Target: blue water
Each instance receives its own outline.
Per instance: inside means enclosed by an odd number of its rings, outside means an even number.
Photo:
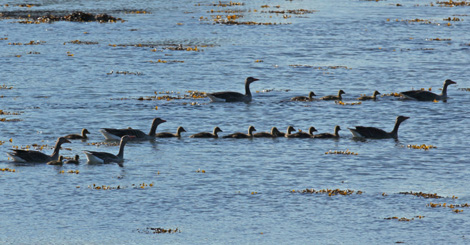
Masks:
[[[420,1],[255,1],[239,6],[210,6],[218,1],[137,1],[34,1],[38,6],[23,8],[10,1],[1,11],[77,10],[108,14],[124,19],[122,23],[88,23],[56,22],[49,24],[20,24],[17,19],[0,19],[0,84],[12,89],[0,89],[0,109],[14,115],[1,115],[0,168],[13,169],[17,172],[0,172],[0,243],[13,244],[155,244],[247,244],[375,244],[403,242],[414,244],[469,244],[469,208],[427,207],[428,203],[464,204],[470,202],[467,138],[470,132],[468,100],[470,49],[468,7],[447,7]],[[83,150],[118,152],[117,146],[90,144],[104,141],[99,128],[137,128],[147,132],[154,117],[168,120],[156,130],[175,132],[179,125],[189,131],[180,139],[163,139],[130,143],[126,146],[124,168],[114,165],[87,165]],[[59,167],[42,164],[29,165],[12,163],[6,154],[15,146],[48,145],[43,151],[49,155],[58,136],[80,132],[83,127],[90,131],[89,140],[64,144],[60,154],[69,157],[80,154],[81,165]],[[245,132],[251,124],[260,132],[275,126],[284,131],[290,125],[305,131],[312,125],[320,132],[332,132],[336,124],[343,129],[338,140],[296,139],[194,139],[187,136],[219,126],[224,132],[220,136],[235,132]],[[181,96],[189,91],[214,92],[226,90],[244,92],[244,79],[249,76],[261,79],[251,85],[254,100],[250,103],[210,103],[209,99],[141,100],[137,98],[165,95]],[[423,88],[439,93],[444,80],[450,78],[458,83],[448,87],[449,100],[445,103],[405,101],[389,96],[352,105],[361,94],[371,95],[375,89],[383,94]],[[347,129],[356,125],[375,126],[390,132],[398,115],[410,116],[399,129],[399,140],[354,140]],[[345,106],[330,101],[290,102],[290,98],[314,91],[318,97],[335,93],[343,88]],[[212,11],[239,10],[239,20],[277,25],[228,25],[214,23],[215,14],[226,18],[227,13],[209,13]],[[301,194],[296,191],[308,189],[354,189],[354,195]],[[409,191],[439,194],[445,198],[431,199],[400,194]],[[177,234],[147,234],[147,228],[180,229]],[[276,14],[265,11],[311,9],[307,14]],[[406,147],[421,144],[437,146],[426,151]],[[180,44],[200,51],[182,51],[170,50]],[[330,151],[353,151],[359,155],[324,154]],[[132,14],[127,10],[146,10],[149,14]],[[32,41],[40,45],[8,45]],[[96,190],[92,186],[110,186],[110,190]],[[387,220],[391,217],[414,219],[409,221]],[[74,39],[95,44],[73,44]],[[445,21],[456,16],[462,21]],[[430,24],[410,20],[427,20]],[[78,169],[79,174],[67,172]],[[135,73],[126,75],[116,71]]]

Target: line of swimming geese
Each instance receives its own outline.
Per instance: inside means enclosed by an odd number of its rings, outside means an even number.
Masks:
[[[84,151],[88,164],[97,164],[116,163],[123,168],[124,154],[124,147],[129,140],[151,140],[157,138],[181,137],[181,133],[187,131],[182,127],[178,127],[175,134],[167,132],[160,133],[156,133],[157,126],[166,121],[160,118],[154,118],[149,134],[146,134],[140,130],[130,128],[124,129],[103,128],[100,131],[107,140],[120,140],[120,144],[119,151],[117,155],[105,152],[88,151]],[[12,152],[6,153],[16,162],[46,163],[50,165],[63,165],[63,157],[59,156],[59,152],[62,144],[67,143],[71,143],[69,139],[87,139],[88,129],[83,129],[81,135],[73,134],[58,138],[53,151],[52,155],[47,155],[41,152],[17,149],[13,149]],[[334,133],[328,133],[314,134],[317,130],[313,127],[309,128],[308,133],[300,131],[294,134],[295,129],[291,126],[288,127],[286,133],[282,133],[275,127],[271,128],[271,132],[252,133],[257,130],[253,126],[249,126],[248,134],[239,132],[223,136],[222,138],[249,138],[266,137],[273,138],[277,137],[296,138],[339,138],[340,126],[335,126]],[[381,139],[386,138],[398,139],[398,129],[401,123],[409,118],[405,116],[398,116],[392,131],[388,132],[375,127],[356,126],[355,128],[348,128],[354,136],[352,137]],[[229,91],[224,92],[208,93],[207,96],[214,102],[250,102],[252,98],[249,85],[259,79],[248,77],[245,81],[245,94]],[[420,101],[428,101],[443,100],[447,99],[447,87],[452,84],[457,84],[453,80],[445,80],[441,94],[436,94],[428,91],[418,90],[405,91],[400,93],[403,97]],[[218,133],[223,131],[219,127],[215,127],[212,133],[208,132],[203,132],[191,135],[190,138],[218,138]],[[339,90],[337,95],[322,96],[321,100],[342,100],[342,94],[346,94],[343,90]],[[293,101],[312,101],[315,94],[311,91],[308,97],[300,96],[292,98]],[[372,96],[361,96],[358,100],[375,100],[379,92],[376,90]],[[78,164],[79,157],[77,154],[74,159],[65,162]]]
[[[149,140],[160,138],[181,137],[181,133],[187,131],[182,127],[178,127],[175,134],[167,132],[156,133],[158,125],[167,121],[160,118],[155,118],[152,122],[151,128],[148,134],[138,129],[126,128],[122,129],[108,128],[103,128],[99,130],[107,140],[120,140],[118,155],[106,152],[88,151],[84,151],[88,164],[101,164],[116,163],[123,168],[124,156],[124,147],[128,141]],[[31,150],[14,149],[6,154],[15,162],[44,163],[51,165],[62,165],[64,158],[58,154],[63,143],[71,143],[71,140],[78,139],[87,140],[90,133],[87,129],[82,129],[81,134],[71,134],[58,138],[54,147],[54,151],[51,155],[47,155],[39,151]],[[285,133],[279,131],[276,127],[272,127],[271,132],[264,132],[254,133],[256,130],[254,126],[249,126],[247,134],[239,132],[234,133],[223,136],[222,138],[244,139],[249,138],[275,138],[279,137],[292,138],[335,139],[340,138],[339,133],[341,129],[337,124],[334,129],[334,133],[327,133],[313,134],[318,131],[313,127],[309,127],[308,132],[301,131],[293,133],[296,129],[292,126],[288,126]],[[410,117],[398,116],[396,120],[394,128],[391,132],[387,132],[381,129],[374,127],[357,126],[354,128],[348,128],[354,137],[363,138],[371,138],[378,139],[391,138],[398,139],[398,129],[401,123]],[[223,131],[218,127],[214,127],[213,132],[201,132],[188,136],[191,138],[219,138],[218,133]],[[75,155],[74,159],[66,160],[66,164],[79,164],[79,155]]]

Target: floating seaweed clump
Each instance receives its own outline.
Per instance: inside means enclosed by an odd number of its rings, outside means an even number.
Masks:
[[[358,155],[358,153],[350,151],[347,148],[345,151],[341,151],[335,150],[336,151],[330,150],[327,152],[324,153],[326,154],[335,154],[350,155]]]
[[[0,168],[0,171],[5,172],[16,172],[16,170],[15,169],[5,168]]]
[[[447,7],[464,6],[470,6],[470,2],[464,1],[456,1],[450,0],[448,1],[441,1],[435,2],[439,5],[441,5]]]
[[[432,145],[420,144],[422,145],[407,145],[408,148],[415,149],[422,149],[426,151],[432,149],[437,148],[436,146]]]
[[[294,193],[311,194],[328,194],[328,196],[343,195],[343,196],[348,195],[357,194],[359,195],[363,193],[362,191],[356,191],[348,189],[347,190],[333,189],[326,189],[316,190],[312,188],[311,189],[297,190],[293,190],[290,192]]]
[[[0,90],[10,90],[14,88],[12,86],[8,86],[5,84],[1,85],[0,86]]]
[[[162,92],[158,92],[156,91],[154,92],[155,96],[151,96],[139,97],[138,100],[165,100],[167,101],[185,99],[195,99],[206,98],[207,96],[205,92],[202,92],[189,90],[185,92],[188,94],[183,94],[183,96],[180,95],[179,92],[168,91]],[[176,94],[174,93],[178,94],[175,96],[170,95],[172,94]]]
[[[78,174],[81,172],[78,170],[68,170],[67,173],[72,174]],[[66,172],[63,170],[62,170],[58,173],[63,174]]]
[[[70,14],[61,16],[57,16],[50,14],[45,15],[39,17],[34,20],[19,21],[19,23],[28,24],[32,24],[49,23],[57,21],[83,22],[93,22],[108,23],[106,22],[113,23],[118,21],[125,22],[121,18],[117,18],[106,14],[95,14],[78,11]]]
[[[399,192],[399,194],[409,195],[413,195],[418,197],[429,198],[434,198],[438,199],[439,198],[443,198],[443,197],[436,194],[437,193],[432,194],[420,192],[415,192],[409,191],[411,192]]]
[[[470,206],[470,204],[466,203],[462,204],[456,204],[438,203],[433,203],[431,202],[425,206],[429,207],[434,208],[440,207],[452,209],[452,212],[459,213],[463,212],[463,209],[457,209],[460,208],[469,208]]]
[[[416,216],[410,219],[411,218],[407,218],[405,217],[399,218],[395,216],[393,217],[388,217],[383,219],[388,220],[392,220],[405,221],[409,221],[407,222],[415,220],[415,218],[417,219],[421,219],[425,217],[426,216]]]
[[[145,74],[141,72],[137,72],[123,71],[116,71],[112,70],[108,73],[105,74],[110,75],[114,74],[123,75],[136,75],[138,76],[143,75]]]
[[[296,68],[311,68],[321,70],[339,69],[351,70],[353,68],[350,68],[346,66],[320,66],[306,65],[296,64],[292,64],[288,66],[290,66]]]
[[[30,42],[26,43],[8,43],[8,45],[38,45],[46,43],[46,41],[35,41],[31,40]]]
[[[172,229],[156,228],[148,227],[144,229],[137,229],[137,232],[141,233],[152,234],[169,233],[179,233],[182,231],[178,228]]]
[[[360,105],[363,103],[361,102],[356,102],[348,103],[341,101],[335,101],[335,104],[346,106],[344,105]]]
[[[91,45],[100,44],[97,42],[87,41],[73,40],[74,41],[70,41],[67,43],[76,44],[80,44]],[[65,46],[65,43],[64,44]]]

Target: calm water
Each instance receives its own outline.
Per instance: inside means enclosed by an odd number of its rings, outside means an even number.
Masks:
[[[0,20],[0,84],[13,89],[0,89],[0,109],[13,115],[0,115],[8,121],[1,122],[0,168],[11,168],[17,172],[0,172],[0,243],[25,243],[154,244],[215,244],[228,243],[285,244],[442,243],[469,244],[469,208],[430,208],[428,203],[464,204],[470,202],[468,136],[470,132],[468,101],[470,47],[468,7],[446,7],[421,1],[255,1],[239,6],[210,6],[218,1],[136,1],[34,1],[31,8],[18,7],[15,1],[2,2],[2,11],[78,10],[112,14],[127,21],[107,24],[60,22],[49,24],[19,24],[17,19]],[[98,130],[104,127],[133,127],[147,132],[154,116],[167,120],[157,131],[174,131],[181,125],[188,131],[181,139],[163,139],[127,144],[124,169],[114,165],[93,166],[85,164],[84,149],[117,153],[117,146],[88,144],[105,140]],[[77,132],[86,127],[91,133],[89,141],[74,141],[63,146],[62,154],[69,157],[79,153],[82,160],[79,166],[15,165],[5,154],[15,146],[23,147],[34,144],[52,146],[59,136]],[[459,83],[448,88],[450,99],[445,103],[403,101],[389,96],[357,105],[338,105],[331,101],[289,102],[289,98],[314,91],[319,97],[345,90],[344,102],[353,103],[358,96],[378,90],[383,94],[430,87],[437,93],[447,77]],[[332,132],[335,125],[343,127],[340,140],[283,139],[191,139],[188,135],[218,126],[227,134],[237,131],[245,132],[250,124],[260,132],[276,126],[284,131],[288,125],[304,130],[313,125],[321,132]],[[260,78],[252,87],[254,99],[252,103],[209,103],[209,99],[155,100],[137,100],[168,91],[170,96],[181,96],[191,90],[210,92],[229,90],[242,92],[246,76]],[[399,140],[354,141],[347,128],[359,125],[379,127],[390,131],[398,114],[412,117],[400,127]],[[236,25],[214,24],[215,15],[227,16],[226,10],[238,10],[238,22],[277,23],[273,25]],[[349,196],[292,193],[307,188],[363,191]],[[400,194],[409,191],[439,194],[445,198],[431,199]],[[147,228],[180,229],[176,234],[149,234]],[[437,146],[427,151],[406,147],[421,144]],[[200,51],[182,51],[170,50],[180,44]],[[354,151],[359,155],[324,154],[330,151]],[[307,9],[305,14],[267,12]],[[111,190],[95,190],[92,185],[109,186]],[[391,217],[414,219],[410,221],[387,220]],[[8,45],[12,43],[26,44],[33,40],[39,45]],[[93,44],[73,44],[74,39]],[[148,14],[129,13],[144,9]],[[117,70],[136,74],[116,74]],[[79,170],[79,174],[71,174],[68,170]],[[450,17],[461,21],[446,21]],[[47,146],[43,152],[52,153]]]

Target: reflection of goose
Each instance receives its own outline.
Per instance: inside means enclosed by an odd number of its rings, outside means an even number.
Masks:
[[[65,164],[79,164],[79,155],[75,155],[73,159],[68,159],[70,160],[65,161]]]
[[[383,139],[384,138],[398,138],[398,129],[401,123],[406,120],[410,118],[408,117],[402,116],[398,116],[396,120],[395,125],[392,131],[390,132],[385,132],[384,130],[374,127],[370,127],[356,126],[356,128],[349,128],[354,137],[367,138]]]
[[[191,138],[218,138],[218,132],[224,132],[218,127],[214,127],[213,132],[214,133],[206,132],[202,132],[188,136]]]
[[[428,91],[420,90],[414,90],[402,92],[400,93],[403,97],[420,101],[431,101],[438,100],[436,101],[448,99],[447,98],[447,87],[452,84],[456,84],[457,83],[449,79],[446,79],[443,86],[442,93],[439,95]]]
[[[337,138],[341,137],[339,135],[339,131],[341,130],[340,126],[336,125],[334,130],[334,134],[329,133],[325,133],[317,134],[312,137],[316,138]]]
[[[211,99],[212,102],[251,102],[252,98],[252,96],[250,90],[250,84],[260,79],[258,79],[251,77],[247,77],[245,83],[245,94],[243,94],[236,92],[229,92],[231,91],[223,92],[210,93],[206,95]]]
[[[56,142],[53,153],[50,156],[38,151],[30,151],[17,149],[13,149],[13,152],[9,153],[7,153],[9,156],[13,158],[13,161],[18,162],[29,162],[42,163],[46,163],[50,161],[57,160],[59,157],[59,152],[62,144],[65,143],[72,143],[64,137],[60,137]]]
[[[341,101],[342,99],[342,94],[346,94],[345,93],[343,90],[339,90],[338,93],[338,95],[330,95],[322,97],[319,99],[326,100],[337,100]]]
[[[248,130],[248,134],[246,134],[239,132],[227,135],[222,138],[252,138],[253,136],[253,131],[257,131],[256,130],[254,127],[255,126],[249,126]]]
[[[181,133],[186,131],[183,127],[179,126],[181,127],[178,127],[176,132],[175,134],[168,132],[164,132],[155,134],[155,137],[162,138],[179,137],[177,138],[181,137]]]
[[[281,133],[276,127],[272,127],[271,130],[271,132],[262,132],[256,133],[252,136],[255,137],[265,137],[270,138],[279,137]]]
[[[310,91],[308,97],[304,96],[298,96],[291,98],[291,101],[313,101],[313,96],[316,96],[314,92],[312,91]]]
[[[64,136],[64,138],[69,139],[88,139],[87,134],[91,134],[90,133],[87,129],[83,128],[85,129],[82,129],[80,136],[79,134],[71,134]]]
[[[379,96],[380,92],[377,91],[377,90],[375,91],[374,92],[372,96],[367,96],[365,95],[358,98],[358,100],[363,100],[361,101],[368,100],[373,100],[375,101],[377,97],[378,94]]]
[[[124,129],[103,128],[100,131],[104,136],[107,140],[119,140],[125,135],[133,136],[131,140],[139,140],[154,139],[156,130],[158,126],[162,123],[166,122],[166,121],[160,118],[155,118],[152,123],[151,130],[150,128],[149,134],[146,134],[140,130],[130,128]]]
[[[62,155],[60,155],[58,159],[59,160],[54,160],[47,162],[47,165],[63,165],[63,159],[64,159]]]
[[[124,155],[124,147],[129,140],[131,136],[126,135],[121,138],[119,150],[118,154],[116,155],[109,153],[105,152],[85,151],[83,152],[85,153],[88,160],[88,164],[103,164],[116,163],[121,167],[123,167]]]
[[[313,132],[318,131],[313,127],[309,127],[308,133],[304,132],[303,131],[292,134],[287,135],[286,137],[291,138],[310,138],[314,136],[313,133]]]

